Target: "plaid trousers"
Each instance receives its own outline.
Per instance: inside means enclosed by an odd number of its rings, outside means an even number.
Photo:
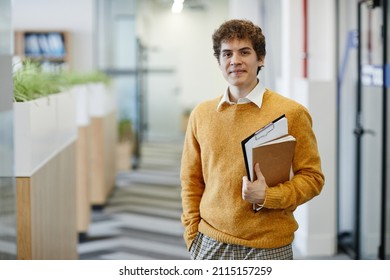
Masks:
[[[254,248],[233,244],[228,244],[219,242],[207,236],[202,233],[198,232],[190,248],[190,255],[192,260],[292,260],[293,256],[292,245],[287,245],[279,248],[265,249]]]

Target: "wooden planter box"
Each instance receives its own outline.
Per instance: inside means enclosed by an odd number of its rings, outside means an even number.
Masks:
[[[115,184],[116,170],[116,154],[117,132],[117,124],[116,97],[111,88],[101,83],[88,84],[89,103],[90,129],[90,157],[89,176],[91,200],[92,206],[99,208],[104,206]]]
[[[78,134],[76,145],[76,202],[77,224],[77,231],[81,240],[85,236],[91,221],[91,207],[89,171],[89,162],[90,154],[89,143],[91,138],[90,133],[90,118],[88,108],[89,108],[88,104],[89,100],[88,95],[88,90],[86,85],[77,85],[72,88],[72,92],[74,95],[76,103],[76,122]]]
[[[16,196],[17,204],[17,249],[18,259],[77,259],[76,202],[76,175],[75,162],[77,133],[75,115],[75,104],[73,95],[69,91],[28,102],[14,103],[14,133],[15,155]]]

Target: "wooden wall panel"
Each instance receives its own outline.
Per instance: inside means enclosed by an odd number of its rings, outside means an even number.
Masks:
[[[59,200],[60,209],[59,216],[60,220],[59,224],[60,232],[59,238],[66,242],[60,242],[60,250],[63,254],[61,259],[78,259],[77,247],[78,243],[77,225],[76,200],[76,142],[67,148],[58,156],[59,172],[55,182],[59,182],[60,202]]]
[[[78,233],[86,233],[91,220],[91,204],[89,180],[89,138],[89,133],[90,129],[89,126],[78,127],[78,138],[76,144],[76,190],[77,204],[76,208],[77,214],[77,229]]]
[[[52,259],[78,259],[77,246],[76,213],[76,161],[75,154],[76,144],[72,143],[50,160],[29,178],[16,178],[17,194],[17,209],[18,217],[17,222],[18,234],[18,259],[24,259],[49,260]]]
[[[104,158],[105,154],[104,149],[104,119],[99,117],[92,117],[91,120],[91,128],[90,151],[90,169],[89,173],[91,201],[91,205],[104,205],[106,201],[105,183],[104,174],[105,174],[104,167]]]
[[[117,137],[117,122],[116,113],[114,112],[107,115],[104,120],[105,124],[105,133],[104,137],[105,141],[105,176],[106,192],[106,196],[109,196],[112,190],[115,185],[116,175],[116,148],[118,140]]]
[[[102,206],[105,205],[109,195],[115,185],[116,169],[116,155],[117,133],[117,125],[116,112],[113,112],[103,117],[95,117],[91,118],[90,160],[90,185],[91,205]]]
[[[20,177],[16,179],[16,203],[17,213],[16,217],[17,221],[17,251],[18,259],[32,259],[31,228],[31,193],[30,178]]]

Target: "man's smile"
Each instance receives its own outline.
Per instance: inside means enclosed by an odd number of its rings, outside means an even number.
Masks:
[[[229,73],[230,74],[234,74],[239,75],[246,72],[245,70],[241,69],[232,69],[234,70],[230,70]]]

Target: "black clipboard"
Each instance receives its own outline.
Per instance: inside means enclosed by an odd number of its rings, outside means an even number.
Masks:
[[[261,144],[280,137],[287,135],[288,132],[287,120],[284,113],[282,115],[272,121],[249,136],[243,140],[241,142],[242,149],[244,158],[247,175],[249,180],[252,181],[253,177],[251,175],[253,166],[252,165],[252,157],[248,155],[252,155],[252,148]]]

